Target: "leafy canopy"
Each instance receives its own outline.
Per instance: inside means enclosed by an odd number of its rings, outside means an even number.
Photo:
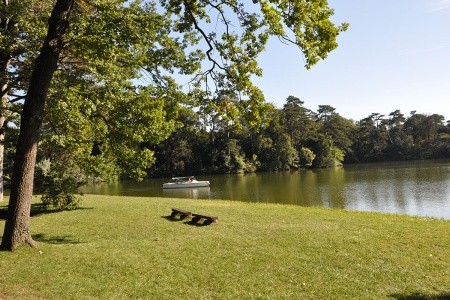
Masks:
[[[147,168],[154,164],[153,148],[181,124],[175,121],[181,106],[195,106],[219,113],[225,121],[240,123],[243,115],[250,126],[258,126],[266,108],[263,95],[251,81],[251,76],[263,74],[257,63],[258,54],[263,51],[269,38],[274,35],[285,42],[297,45],[303,54],[308,69],[337,47],[337,35],[346,29],[347,24],[335,25],[330,21],[333,11],[325,0],[270,0],[252,1],[165,0],[155,1],[88,0],[76,2],[76,9],[71,13],[70,26],[60,60],[59,69],[54,76],[46,105],[46,115],[41,145],[41,157],[61,160],[73,168],[85,170],[89,175],[100,176],[123,174],[136,178],[142,178]],[[10,101],[15,101],[26,92],[27,81],[46,29],[46,23],[54,1],[24,1],[13,1],[0,9],[0,20],[8,18],[13,26],[0,28],[0,52],[8,56],[10,63],[6,77],[2,77],[2,81],[7,81],[11,92]]]

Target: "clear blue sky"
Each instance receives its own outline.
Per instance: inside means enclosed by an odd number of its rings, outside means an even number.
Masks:
[[[261,54],[259,61],[264,71],[263,77],[255,79],[255,83],[263,90],[267,101],[281,108],[289,94],[303,100],[306,108],[317,111],[318,105],[332,105],[341,116],[357,121],[374,113],[388,114],[398,109],[407,117],[414,109],[417,113],[445,115],[446,120],[450,120],[450,0],[329,0],[329,5],[335,9],[334,21],[340,23],[344,21],[350,24],[349,29],[338,37],[339,47],[329,54],[327,59],[318,63],[309,70],[304,69],[304,60],[299,50],[295,46],[283,44],[275,39],[270,42],[265,53]]]

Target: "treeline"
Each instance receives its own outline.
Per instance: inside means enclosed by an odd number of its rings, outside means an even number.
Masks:
[[[156,163],[149,172],[153,176],[168,176],[213,173],[233,173],[263,171],[294,170],[301,168],[324,168],[349,163],[357,163],[425,159],[450,158],[450,122],[445,123],[444,116],[437,114],[428,115],[411,112],[408,117],[397,110],[386,116],[376,112],[357,122],[341,117],[331,105],[320,105],[317,113],[302,106],[304,102],[297,97],[289,96],[283,108],[279,109],[272,105],[268,106],[259,126],[250,126],[244,121],[237,124],[217,115],[206,115],[193,109],[185,109],[178,115],[178,127],[171,136],[155,148]]]

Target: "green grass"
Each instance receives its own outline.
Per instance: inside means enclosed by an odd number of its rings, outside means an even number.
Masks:
[[[15,252],[0,252],[0,299],[402,299],[444,299],[450,295],[450,221],[405,216],[280,205],[201,200],[99,196],[84,196],[81,210],[42,214],[32,218],[31,231],[40,248],[19,247]],[[206,226],[190,226],[184,221],[172,221],[167,218],[173,206],[196,212],[219,216],[219,223]],[[3,231],[4,220],[0,220],[0,235]]]

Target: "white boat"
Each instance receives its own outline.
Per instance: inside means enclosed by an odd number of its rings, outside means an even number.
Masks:
[[[204,187],[209,187],[211,182],[207,181],[200,181],[196,180],[194,176],[189,176],[191,177],[174,177],[171,182],[165,183],[163,185],[163,189],[172,189],[183,188]]]

